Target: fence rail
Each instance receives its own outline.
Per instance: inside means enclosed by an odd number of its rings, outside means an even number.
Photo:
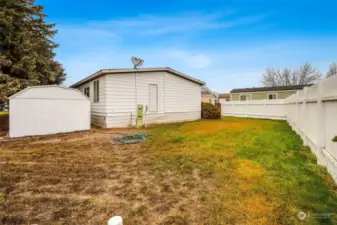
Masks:
[[[279,119],[287,121],[294,131],[300,135],[305,145],[309,146],[313,153],[317,156],[318,164],[325,166],[337,184],[337,142],[332,141],[337,135],[337,74],[325,80],[321,80],[316,84],[310,87],[307,87],[284,100],[269,100],[247,101],[243,101],[221,102],[222,116],[234,116],[256,118]]]
[[[223,116],[249,117],[250,118],[262,118],[271,119],[284,120],[286,119],[285,104],[285,100],[252,100],[250,101],[227,101],[221,102],[221,111]]]

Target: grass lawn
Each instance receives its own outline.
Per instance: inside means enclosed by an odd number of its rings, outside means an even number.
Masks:
[[[0,111],[0,115],[8,115],[10,113],[7,111]]]
[[[129,129],[128,132],[147,132],[151,135],[146,142],[138,145],[114,145],[109,140],[116,134],[101,134],[115,131],[111,130],[98,131],[55,138],[46,138],[6,143],[0,143],[0,224],[78,224],[106,224],[110,216],[119,215],[123,217],[125,225],[137,224],[159,224],[163,225],[180,224],[318,224],[337,224],[337,201],[336,186],[324,168],[317,165],[315,158],[285,122],[279,121],[227,118],[223,120],[203,121],[156,126],[142,131]],[[312,215],[302,221],[296,217],[301,210]],[[333,213],[327,219],[315,213]]]

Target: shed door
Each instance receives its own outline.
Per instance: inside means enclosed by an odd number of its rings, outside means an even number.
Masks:
[[[158,86],[153,84],[150,84],[149,87],[149,112],[157,112],[158,110]]]

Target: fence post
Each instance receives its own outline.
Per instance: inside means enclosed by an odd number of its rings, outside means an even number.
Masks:
[[[245,102],[246,108],[249,108],[247,107],[248,105],[247,101],[248,101],[247,99]],[[249,114],[247,112],[246,114],[246,118],[249,118]],[[248,111],[248,110],[247,109],[247,111]]]
[[[303,121],[307,121],[308,119],[308,106],[307,102],[308,98],[308,88],[306,87],[304,87],[303,92],[304,92],[303,107],[304,109],[303,118],[304,116]],[[302,135],[303,143],[306,147],[308,144],[308,137],[307,139],[308,125],[307,127],[308,123],[306,122],[302,124]]]
[[[319,153],[320,156],[321,154],[321,150],[325,148],[325,116],[324,103],[322,100],[324,93],[323,80],[319,80],[317,84],[318,86],[318,94],[317,98],[318,110],[318,125],[317,130],[319,131],[318,134],[317,153]],[[320,160],[321,157],[318,156],[318,164],[324,165],[325,163]]]
[[[294,125],[296,133],[299,133],[297,134],[301,135],[300,132],[299,126],[300,128],[299,120],[300,114],[299,109],[300,109],[299,105],[300,107],[299,100],[299,91],[297,91],[296,94],[295,100],[296,114],[294,122],[295,122],[295,127]]]

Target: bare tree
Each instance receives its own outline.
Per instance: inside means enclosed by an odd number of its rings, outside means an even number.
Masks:
[[[334,75],[337,75],[337,63],[335,62],[334,62],[329,66],[329,70],[326,75],[326,78],[328,78]]]
[[[264,75],[263,73],[262,84],[265,86],[280,86],[301,85],[310,84],[314,82],[322,76],[318,69],[311,67],[313,66],[309,63],[304,63],[299,69],[293,70],[289,68],[285,68],[282,70],[278,68],[268,68],[266,69]]]
[[[301,85],[310,84],[311,84],[317,80],[322,77],[322,75],[318,69],[311,67],[313,66],[309,63],[305,63],[305,64],[301,66],[298,70],[295,71],[296,76],[299,80],[297,84]]]

